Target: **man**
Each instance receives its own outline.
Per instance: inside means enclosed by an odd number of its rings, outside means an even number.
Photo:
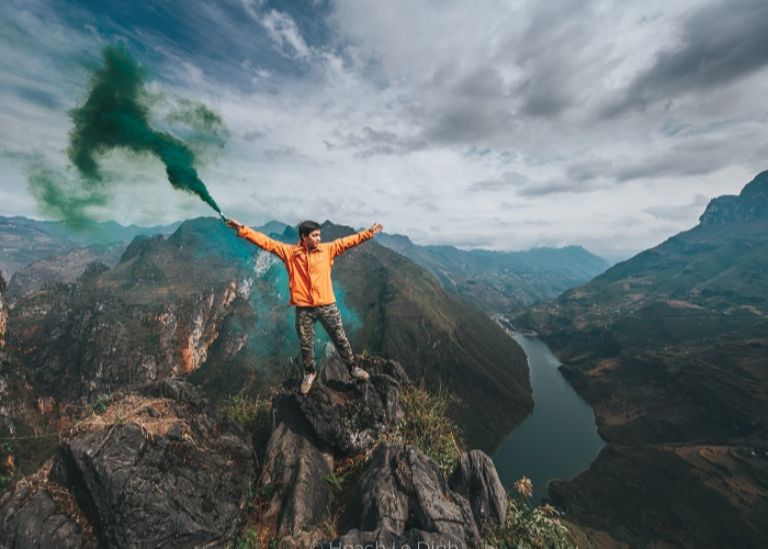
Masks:
[[[321,226],[313,221],[304,221],[299,226],[300,242],[296,245],[283,244],[232,219],[227,219],[228,226],[237,230],[237,235],[272,253],[281,259],[287,269],[289,277],[290,303],[295,306],[297,334],[299,338],[304,375],[300,388],[301,394],[307,394],[317,376],[314,353],[314,324],[319,320],[329,335],[344,362],[348,368],[353,379],[368,380],[369,374],[357,365],[349,342],[343,328],[331,281],[331,269],[335,257],[371,238],[384,228],[381,224],[375,223],[367,230],[326,243],[321,243]]]

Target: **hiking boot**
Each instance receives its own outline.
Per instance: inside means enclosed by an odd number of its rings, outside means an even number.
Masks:
[[[317,376],[317,371],[311,372],[306,372],[300,386],[300,390],[301,394],[306,395],[310,390]]]
[[[356,366],[349,371],[350,375],[353,379],[366,381],[370,378],[370,374],[358,366]]]

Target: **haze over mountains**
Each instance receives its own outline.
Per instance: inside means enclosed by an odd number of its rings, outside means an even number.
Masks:
[[[421,246],[413,244],[407,236],[383,234],[380,238],[381,244],[401,253],[429,271],[438,279],[445,289],[470,301],[489,313],[506,314],[535,302],[554,298],[566,290],[592,278],[608,269],[608,263],[578,245],[561,248],[537,248],[520,252],[503,252],[484,250],[463,250],[450,246]]]
[[[52,399],[51,411],[73,402],[90,402],[126,384],[188,374],[216,400],[248,388],[255,392],[266,390],[285,374],[285,364],[297,350],[291,309],[287,305],[285,271],[276,259],[234,236],[218,219],[203,218],[182,223],[169,237],[139,235],[121,252],[125,244],[76,248],[32,222],[7,222],[4,242],[25,240],[18,233],[35,235],[58,253],[16,270],[8,288],[13,305],[9,326],[9,348],[33,386],[31,392],[44,399]],[[525,358],[515,343],[480,309],[445,291],[429,273],[402,255],[372,242],[339,258],[334,269],[338,297],[356,350],[399,358],[414,379],[422,379],[432,390],[446,384],[464,403],[453,411],[472,444],[490,449],[530,411],[532,405]],[[275,221],[262,230],[284,230],[278,237],[294,243],[298,235],[286,226]],[[325,240],[348,234],[352,229],[324,223]],[[12,250],[35,258],[32,246]]]
[[[711,201],[696,227],[617,265],[585,285],[569,290],[552,303],[527,310],[516,319],[518,325],[537,330],[564,362],[563,373],[595,409],[601,435],[610,443],[588,470],[572,482],[552,484],[551,495],[576,521],[604,530],[636,547],[665,542],[690,547],[758,547],[765,542],[768,522],[768,291],[768,172],[762,172],[736,196],[724,196]]]

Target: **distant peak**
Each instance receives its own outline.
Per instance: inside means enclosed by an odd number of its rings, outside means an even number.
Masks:
[[[741,197],[753,197],[756,195],[762,195],[764,198],[768,193],[768,170],[766,170],[757,175],[752,181],[745,186],[740,194]]]
[[[761,219],[768,219],[768,171],[763,171],[744,187],[739,195],[726,195],[715,198],[709,204],[699,220],[701,225],[708,225],[744,223]]]

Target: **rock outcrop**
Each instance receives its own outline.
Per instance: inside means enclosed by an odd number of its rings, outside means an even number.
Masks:
[[[379,534],[385,530],[410,539],[416,531],[429,533],[440,539],[454,542],[460,541],[463,546],[474,547],[481,546],[481,538],[468,501],[463,496],[451,491],[445,478],[436,463],[415,447],[384,444],[378,447],[371,458],[360,482],[358,497],[360,502],[360,531]]]
[[[225,416],[210,406],[191,385],[176,379],[148,385],[113,397],[99,414],[94,414],[76,425],[73,435],[60,444],[49,473],[42,473],[37,483],[20,483],[14,493],[6,495],[0,503],[0,545],[11,547],[84,547],[97,544],[102,547],[225,547],[236,538],[247,513],[250,475],[253,469],[252,449],[241,431]],[[51,494],[64,495],[55,499]]]
[[[0,348],[4,347],[4,338],[7,322],[7,311],[5,306],[4,297],[6,287],[6,283],[2,276],[2,272],[0,272]]]
[[[317,525],[328,517],[333,496],[333,488],[328,479],[333,472],[336,457],[362,452],[371,448],[382,434],[393,429],[399,412],[398,401],[400,383],[407,382],[407,376],[397,362],[373,358],[366,359],[362,365],[371,373],[371,381],[353,384],[339,358],[335,356],[327,361],[320,377],[309,394],[304,396],[298,394],[298,380],[287,381],[281,393],[273,399],[273,430],[267,445],[258,485],[269,494],[261,520],[273,526],[280,536],[295,535],[303,529]]]
[[[768,171],[764,171],[756,176],[751,182],[744,187],[739,195],[727,195],[718,197],[710,201],[705,211],[700,218],[700,224],[705,225],[724,225],[738,223],[745,223],[768,218]]]
[[[3,547],[24,548],[80,549],[97,548],[97,541],[87,520],[75,510],[72,498],[66,490],[54,483],[39,483],[20,485],[13,494],[7,494],[0,502],[0,541]]]
[[[283,393],[274,398],[273,405],[274,427],[266,449],[259,485],[269,495],[261,520],[271,525],[280,536],[297,534],[304,527],[319,524],[328,514],[333,495],[332,486],[324,479],[333,472],[334,456],[332,448],[318,439],[292,396]]]
[[[390,429],[396,422],[399,410],[398,401],[400,384],[408,381],[408,377],[399,362],[373,358],[366,359],[363,366],[371,375],[370,384],[353,384],[345,366],[335,357],[326,362],[326,367],[322,373],[322,381],[306,397],[298,399],[298,406],[320,439],[345,454],[356,454],[370,449],[382,433]]]
[[[395,547],[427,545],[462,548],[484,548],[484,533],[503,524],[507,498],[489,457],[477,450],[460,455],[450,476],[445,474],[438,464],[420,449],[399,439],[398,422],[404,417],[401,394],[411,383],[399,363],[375,357],[361,358],[361,365],[371,374],[370,381],[352,381],[337,357],[331,357],[309,395],[299,395],[297,379],[286,381],[272,400],[272,427],[266,449],[256,469],[252,446],[238,427],[210,405],[190,383],[173,379],[128,389],[91,405],[92,410],[71,429],[46,467],[34,476],[23,480],[0,500],[0,546],[81,548],[110,547],[224,548],[236,542],[248,521],[249,531],[287,548],[382,544]]]
[[[364,360],[362,366],[371,373],[371,381],[352,383],[338,359],[330,360],[309,395],[299,396],[296,381],[288,382],[273,400],[274,429],[269,441],[259,482],[260,489],[269,493],[261,518],[262,523],[271,527],[286,547],[316,546],[329,548],[343,546],[418,546],[419,542],[450,547],[483,547],[483,533],[486,528],[498,528],[506,513],[506,495],[490,459],[478,449],[461,456],[448,480],[435,461],[414,446],[385,442],[386,435],[394,430],[403,413],[399,401],[401,389],[410,382],[398,363],[372,357]],[[352,491],[348,490],[341,496],[332,483],[335,464],[353,455],[366,457]],[[346,508],[343,535],[329,540],[322,526],[339,519],[331,511]]]
[[[475,521],[479,526],[493,530],[501,528],[505,521],[507,509],[507,499],[505,490],[498,476],[495,466],[490,458],[480,450],[472,450],[460,456],[448,480],[449,485],[452,490],[466,498],[470,503]]]

